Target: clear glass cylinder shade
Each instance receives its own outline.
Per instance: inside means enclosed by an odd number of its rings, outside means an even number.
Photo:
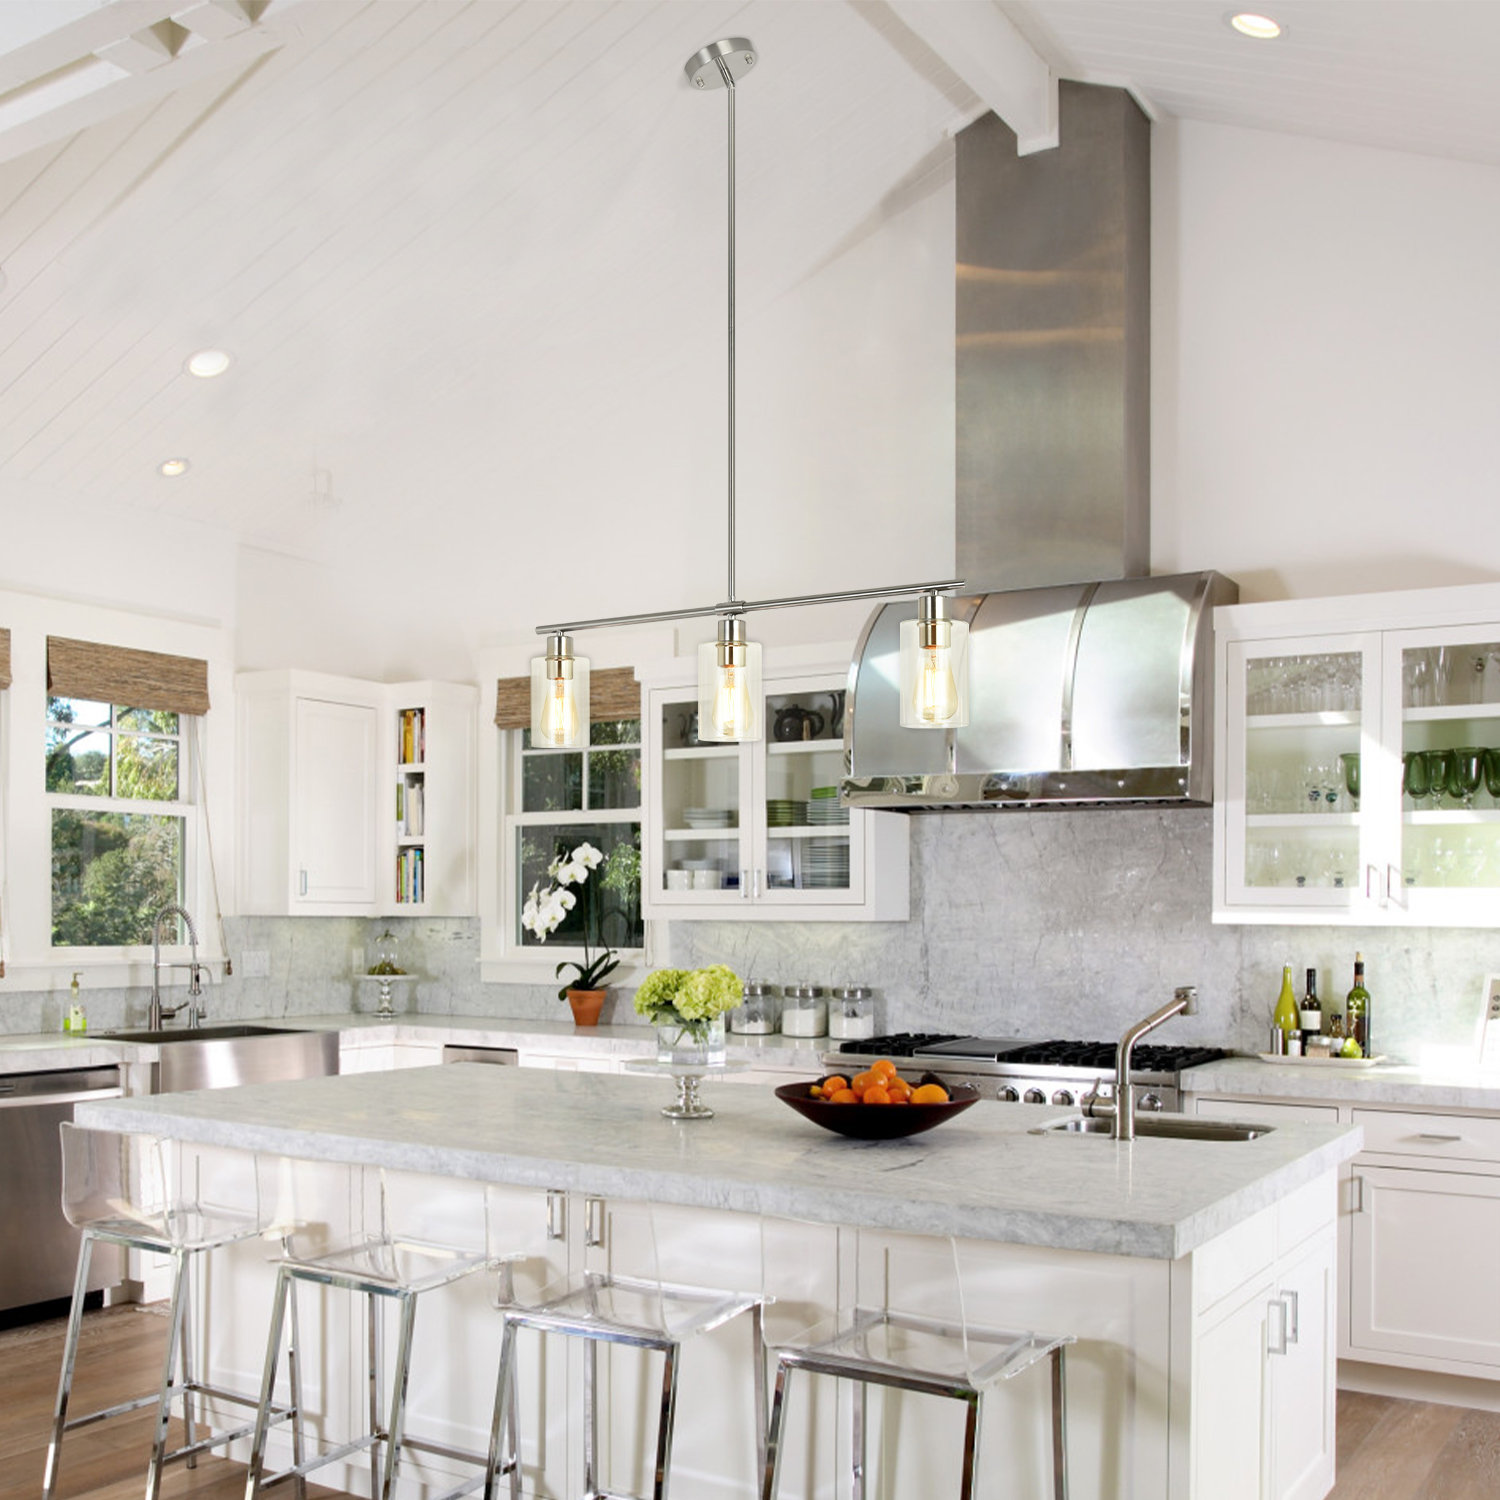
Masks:
[[[762,692],[761,648],[758,642],[737,642],[726,649],[736,658],[731,664],[720,666],[721,644],[711,641],[700,645],[698,653],[698,737],[701,741],[724,742],[758,741],[764,737],[764,708]]]
[[[900,681],[900,722],[903,727],[940,729],[964,727],[969,721],[967,654],[969,637],[968,622],[943,619],[949,644],[924,650],[920,642],[921,621],[914,619],[901,621],[899,659]]]
[[[547,654],[531,660],[531,737],[533,746],[548,748],[578,748],[588,745],[590,732],[589,659],[577,655],[566,659],[572,675],[555,676],[557,659]]]

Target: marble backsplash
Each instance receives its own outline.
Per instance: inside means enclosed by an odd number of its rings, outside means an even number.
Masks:
[[[1200,1014],[1171,1022],[1172,1036],[1261,1051],[1283,963],[1318,968],[1320,993],[1342,1005],[1357,948],[1366,956],[1378,1051],[1415,1061],[1427,1047],[1460,1048],[1472,1042],[1486,974],[1500,972],[1500,930],[1217,926],[1210,921],[1211,813],[1205,809],[1109,809],[1084,813],[928,814],[912,818],[912,919],[906,923],[672,923],[664,947],[674,965],[727,962],[741,972],[777,982],[865,983],[875,989],[881,1028],[1109,1039],[1187,982],[1200,986]],[[210,1019],[231,1020],[374,1010],[377,995],[354,977],[353,949],[362,951],[372,932],[366,919],[240,918],[225,921],[237,972],[207,996]],[[413,918],[394,922],[407,967],[422,975],[405,1004],[424,1013],[559,1019],[554,988],[480,983],[478,921]],[[0,995],[0,1032],[59,1030],[68,995],[63,974],[57,990]],[[145,1023],[147,991],[86,989],[84,997],[92,1030]],[[267,954],[268,975],[244,977],[246,952]],[[628,995],[616,992],[605,1019],[631,1020]]]

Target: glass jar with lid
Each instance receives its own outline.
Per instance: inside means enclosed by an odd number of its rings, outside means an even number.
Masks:
[[[766,980],[750,979],[744,982],[744,997],[742,1003],[728,1013],[731,1031],[741,1034],[771,1034],[777,1030],[777,1006],[775,986]]]
[[[782,1034],[789,1036],[816,1037],[826,1035],[828,1028],[828,1013],[822,985],[797,984],[784,987],[781,1020]]]
[[[829,995],[827,1028],[829,1037],[844,1039],[866,1039],[874,1037],[876,1033],[873,990],[857,983],[831,988]]]

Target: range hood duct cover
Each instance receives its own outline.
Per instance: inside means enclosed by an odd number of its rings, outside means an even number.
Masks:
[[[1149,555],[1149,122],[1124,90],[1063,82],[1059,92],[1061,146],[1019,158],[1014,133],[992,114],[961,131],[957,141],[956,424],[957,573],[975,593],[952,602],[952,616],[969,621],[970,724],[948,732],[899,727],[899,622],[916,614],[911,600],[878,607],[864,629],[851,666],[845,728],[844,800],[851,805],[898,809],[1072,807],[1108,803],[1208,803],[1212,793],[1212,608],[1238,600],[1237,585],[1215,572],[1146,578]]]
[[[872,615],[855,650],[846,718],[844,798],[850,805],[911,811],[968,808],[1076,807],[1104,803],[1208,803],[1212,795],[1212,609],[1237,600],[1238,586],[1218,573],[1206,572],[1151,578],[1124,579],[968,596],[953,601],[952,617],[969,621],[970,718],[967,727],[941,732],[899,726],[899,626],[912,613],[909,600],[885,605]]]

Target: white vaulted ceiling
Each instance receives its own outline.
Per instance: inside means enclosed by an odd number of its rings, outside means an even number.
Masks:
[[[690,52],[718,35],[750,35],[763,59],[740,102],[740,295],[747,326],[949,179],[949,132],[983,107],[969,86],[884,4],[810,0],[280,0],[236,13],[235,0],[68,2],[50,13],[78,24],[176,15],[46,77],[91,94],[98,121],[45,140],[33,94],[0,95],[0,507],[43,500],[82,516],[127,515],[168,535],[177,524],[207,525],[276,552],[416,571],[451,566],[454,590],[492,579],[532,619],[715,599],[722,554],[723,96],[696,97],[680,73]],[[999,6],[1059,74],[1131,85],[1153,111],[1500,162],[1495,75],[1500,5],[1431,0],[1281,4],[1290,33],[1278,52],[1233,37],[1217,0],[1008,0]],[[609,588],[610,543],[623,509],[714,576]],[[557,535],[560,504],[599,609],[548,606],[526,546]],[[750,582],[760,594],[897,581],[904,561],[896,552],[880,577],[842,577],[825,567]],[[233,351],[231,372],[210,382],[183,374],[184,357],[207,344]],[[193,465],[181,480],[163,480],[156,465],[180,453]],[[36,18],[35,5],[0,6],[0,28]]]

